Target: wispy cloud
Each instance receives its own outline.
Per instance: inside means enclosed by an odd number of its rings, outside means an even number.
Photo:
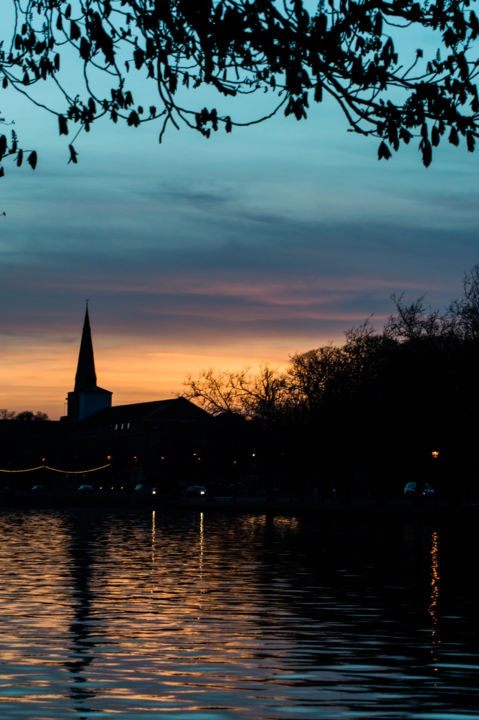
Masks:
[[[380,326],[391,310],[390,294],[405,291],[412,299],[425,293],[430,304],[441,306],[460,293],[462,273],[477,262],[477,166],[465,156],[453,161],[446,151],[428,172],[420,167],[414,150],[385,164],[375,161],[375,147],[336,130],[337,118],[321,109],[302,127],[280,122],[210,142],[173,134],[160,150],[150,131],[121,131],[116,146],[108,131],[81,138],[79,167],[66,167],[64,148],[49,142],[37,172],[12,171],[2,189],[7,216],[0,217],[0,301],[3,311],[0,323],[2,395],[24,409],[24,400],[35,399],[34,409],[52,409],[60,415],[65,394],[71,388],[85,298],[91,298],[94,337],[102,384],[115,391],[116,402],[180,392],[185,374],[209,365],[230,367],[270,360],[283,365],[291,353],[343,338],[344,331],[374,313],[373,322]],[[47,132],[48,123],[32,124],[31,132]],[[30,127],[25,116],[22,129]]]

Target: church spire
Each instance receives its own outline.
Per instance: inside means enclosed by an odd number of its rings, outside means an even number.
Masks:
[[[105,408],[111,408],[112,393],[97,386],[88,305],[87,300],[77,368],[74,391],[68,393],[68,420],[77,422]]]
[[[75,391],[83,391],[95,387],[97,382],[96,378],[93,349],[89,316],[88,307],[88,302],[87,300],[81,341],[76,374],[75,379]]]

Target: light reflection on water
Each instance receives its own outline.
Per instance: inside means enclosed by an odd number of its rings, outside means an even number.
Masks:
[[[182,514],[79,511],[3,512],[0,516],[0,718],[94,718],[113,714],[121,720],[161,718],[179,720],[339,718],[424,718],[436,719],[478,717],[479,654],[475,591],[467,558],[477,554],[475,532],[386,523],[371,527],[277,516],[194,512]]]

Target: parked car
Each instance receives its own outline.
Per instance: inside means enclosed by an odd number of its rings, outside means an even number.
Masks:
[[[79,491],[85,493],[93,492],[94,491],[94,487],[92,485],[86,484],[82,484],[76,489]]]
[[[157,487],[153,487],[149,485],[140,483],[135,486],[134,492],[142,496],[146,496],[155,495],[159,492]]]
[[[416,482],[409,481],[405,486],[403,491],[405,496],[416,495],[416,490],[417,486]],[[434,495],[435,491],[429,483],[425,482],[423,488],[422,494],[429,497]]]
[[[186,487],[185,491],[185,495],[192,497],[205,497],[207,493],[206,487],[201,485],[194,485]]]

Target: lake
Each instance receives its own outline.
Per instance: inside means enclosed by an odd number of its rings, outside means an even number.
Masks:
[[[354,718],[416,718],[426,720],[479,718],[479,630],[476,579],[479,542],[475,519],[441,522],[387,518],[364,521],[339,514],[329,517],[214,512],[208,509],[164,513],[145,509],[110,511],[81,508],[41,510],[3,509],[0,514],[0,718],[40,719],[113,717],[119,720],[241,720],[284,720]]]

